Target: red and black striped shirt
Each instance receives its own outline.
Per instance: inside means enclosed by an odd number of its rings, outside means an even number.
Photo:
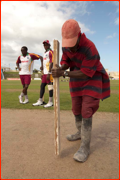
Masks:
[[[61,66],[62,64],[66,64],[70,67],[70,71],[80,70],[81,71],[88,76],[86,79],[82,79],[80,78],[78,79],[74,78],[70,78],[69,86],[70,88],[70,92],[72,97],[77,96],[82,96],[86,95],[91,96],[95,98],[102,99],[102,100],[110,96],[110,83],[108,75],[100,61],[100,57],[98,52],[93,42],[86,38],[85,34],[83,33],[81,36],[79,46],[76,53],[70,52],[68,48],[62,48],[63,52],[62,58],[61,61]]]

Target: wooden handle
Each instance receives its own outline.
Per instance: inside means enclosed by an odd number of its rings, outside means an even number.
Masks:
[[[54,78],[53,81],[53,85],[54,91],[53,89],[54,95],[54,133],[55,139],[54,137],[55,145],[55,154],[58,155],[60,154],[60,106],[59,91],[59,78]],[[54,54],[53,52],[53,68],[55,68],[55,64],[58,64],[59,66],[59,42],[56,40],[54,40],[53,45],[54,49],[53,47]]]

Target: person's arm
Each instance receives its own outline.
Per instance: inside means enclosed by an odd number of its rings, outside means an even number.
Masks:
[[[54,62],[50,63],[49,68],[49,72],[50,74],[53,66],[53,63]]]
[[[97,49],[93,43],[91,41],[91,44],[88,48],[87,50],[84,58],[81,65],[81,69],[80,69],[82,73],[87,74],[85,75],[89,77],[92,78],[97,70],[97,68],[99,69],[100,56],[97,50]]]
[[[67,75],[68,73],[67,77],[77,78],[78,80],[78,78],[85,79],[88,77],[88,76],[83,73],[82,71],[78,70],[74,71],[67,71]]]
[[[60,68],[62,70],[66,70],[70,67],[66,64],[62,64],[62,66],[58,68]],[[52,72],[53,64],[54,63],[50,63],[49,70],[49,72]]]
[[[58,66],[58,65],[55,65],[57,67],[52,69],[52,73],[54,73],[54,69],[56,69],[56,72],[58,70],[59,73],[59,70],[61,70],[62,75],[64,71],[67,70],[70,67],[70,60],[64,51],[64,48],[61,49],[63,50],[62,58],[61,58],[61,61],[60,64],[61,64],[61,67]],[[61,74],[60,76],[62,76]],[[55,73],[54,76],[55,76]],[[60,69],[58,70],[58,69]],[[57,69],[56,68],[57,68]]]
[[[19,63],[16,63],[17,68],[20,72],[21,68],[19,67]]]
[[[75,70],[77,71],[67,71],[67,75],[68,73],[67,77],[77,78],[78,79],[79,78],[86,79],[88,76],[83,73],[79,70]],[[62,68],[57,65],[56,64],[56,68],[52,69],[52,74],[53,78],[60,77],[60,76],[64,76],[65,69],[64,71],[63,69],[66,67],[64,66],[63,65],[64,68]]]
[[[54,65],[57,67],[52,69],[52,74],[53,78],[62,76],[65,77],[65,70],[66,70],[71,66],[71,62],[66,53],[64,47],[63,49],[63,53],[61,61],[61,67],[57,66],[59,65]],[[80,78],[86,79],[88,76],[83,73],[79,70],[75,70],[77,71],[67,71],[67,77]]]
[[[41,64],[40,70],[43,71],[43,58],[44,57],[40,56]]]
[[[50,78],[50,74],[52,74],[52,70],[51,72],[53,65],[53,52],[51,51],[49,51],[49,60],[50,58],[49,64],[50,62],[49,67],[49,71],[47,76],[47,80],[51,79]]]
[[[66,70],[71,66],[71,62],[66,53],[64,49],[65,48],[62,49],[63,51],[61,62],[60,65],[61,63],[61,67],[57,66],[59,65],[54,65],[57,67],[52,69],[52,74],[53,78],[62,76],[65,77],[65,73],[64,75],[65,70]],[[68,77],[79,78],[86,78],[88,77],[79,70],[75,71],[67,71]]]
[[[21,63],[20,58],[20,56],[19,56],[16,62],[17,69],[20,71],[21,71],[21,69],[19,65]]]
[[[51,49],[49,52],[49,64],[50,62],[49,67],[49,74],[51,74],[51,71],[53,67],[53,51]]]
[[[100,59],[99,53],[98,52],[94,44],[92,42],[86,53],[86,55],[81,65],[81,69],[80,70],[72,71],[68,71],[67,74],[68,77],[77,78],[77,79],[79,78],[86,79],[88,77],[92,77],[95,73],[97,69]],[[56,64],[57,69],[53,69],[52,72],[52,74],[54,78],[57,77],[64,76],[64,72],[63,69],[62,69],[57,65]],[[64,59],[66,60],[66,56]],[[64,54],[66,53],[62,54],[65,56]]]
[[[62,64],[61,68],[60,66],[61,70],[66,70],[70,67],[66,64]]]
[[[40,70],[43,70],[43,57],[37,54],[31,53],[29,53],[31,57],[32,60],[39,60],[40,58],[41,62],[41,65]]]

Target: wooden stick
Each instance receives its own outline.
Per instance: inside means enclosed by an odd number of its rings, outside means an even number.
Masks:
[[[54,78],[53,81],[53,86],[54,90],[53,88],[54,96],[54,133],[55,139],[54,137],[55,145],[55,154],[58,155],[60,154],[60,107],[59,92],[59,78]],[[56,40],[54,40],[53,43],[53,52],[54,50],[53,57],[53,68],[56,68],[55,65],[56,64],[60,65],[59,64],[59,42]]]

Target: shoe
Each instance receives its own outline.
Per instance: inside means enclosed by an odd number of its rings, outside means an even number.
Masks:
[[[23,103],[23,104],[27,104],[29,101],[30,100],[26,99],[25,100]]]
[[[43,107],[45,108],[52,107],[53,106],[53,102],[49,102]]]
[[[39,100],[35,103],[31,105],[36,106],[40,106],[45,104],[46,103]]]
[[[81,129],[82,119],[82,115],[75,115],[75,123],[78,130],[75,134],[69,134],[66,136],[67,140],[71,141],[75,141],[81,139]]]
[[[87,159],[90,153],[90,144],[91,138],[92,122],[92,117],[90,118],[83,118],[81,129],[81,144],[79,149],[74,155],[73,159],[80,162],[85,162]]]
[[[22,105],[23,104],[23,100],[21,94],[19,97],[18,95],[19,101]]]
[[[74,134],[69,134],[66,136],[67,140],[71,141],[75,141],[81,139],[81,134],[78,130],[78,132]]]

